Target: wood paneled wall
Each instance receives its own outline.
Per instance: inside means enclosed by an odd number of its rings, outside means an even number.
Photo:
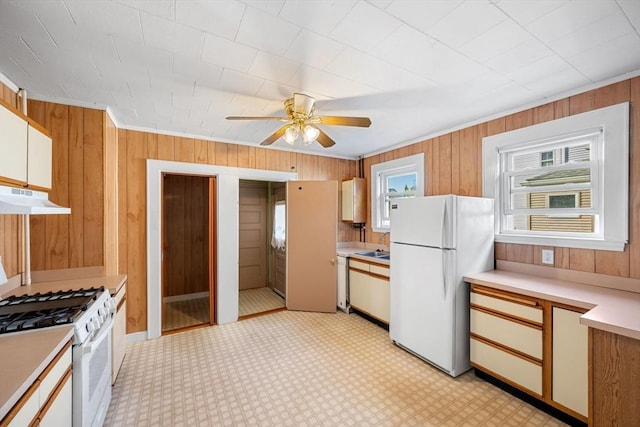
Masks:
[[[288,172],[297,172],[299,180],[346,180],[356,175],[356,161],[338,159],[293,152],[283,151],[188,138],[170,136],[120,129],[118,133],[119,217],[118,239],[119,249],[119,272],[128,274],[128,334],[146,330],[146,300],[147,296],[146,279],[146,159],[155,159]],[[339,223],[338,228],[338,240],[343,241],[351,241],[357,239],[357,233],[347,223]]]
[[[482,138],[488,136],[628,101],[631,105],[630,154],[630,215],[629,219],[630,229],[629,243],[624,252],[617,252],[554,247],[556,267],[640,279],[640,107],[640,77],[637,77],[506,116],[411,145],[366,158],[365,163],[365,174],[370,184],[371,165],[421,152],[425,153],[425,190],[427,195],[452,194],[476,196],[482,196]],[[497,243],[495,249],[495,259],[532,264],[541,264],[541,246]],[[368,232],[366,241],[377,243],[380,234]],[[369,200],[368,222],[371,223],[371,201]]]
[[[104,266],[104,220],[105,216],[104,195],[105,182],[104,177],[105,122],[107,114],[103,111],[39,101],[28,101],[28,115],[51,132],[53,140],[53,172],[52,189],[49,195],[50,200],[57,204],[71,208],[71,215],[41,215],[31,216],[31,270],[38,270],[98,266]]]

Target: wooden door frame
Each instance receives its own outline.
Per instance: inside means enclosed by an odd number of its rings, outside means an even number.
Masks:
[[[160,229],[161,261],[162,279],[160,285],[161,306],[160,311],[162,323],[163,308],[164,304],[162,303],[164,284],[166,277],[164,257],[165,227],[164,216],[165,208],[164,201],[165,189],[164,178],[167,176],[181,176],[194,177],[208,179],[208,201],[207,205],[208,211],[208,228],[207,261],[209,304],[209,325],[216,325],[216,283],[217,261],[216,251],[217,245],[217,229],[216,182],[216,177],[185,173],[162,172],[161,177],[161,197],[160,201],[161,207],[161,225]],[[165,333],[162,329],[161,323],[160,328],[161,335]]]
[[[209,324],[212,325],[216,324],[217,315],[216,304],[217,285],[216,281],[217,263],[217,207],[216,202],[217,186],[217,181],[214,175],[209,178],[209,185],[208,218],[209,224],[208,243],[209,255],[208,253],[209,307]]]

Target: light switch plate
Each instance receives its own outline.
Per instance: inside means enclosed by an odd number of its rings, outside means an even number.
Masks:
[[[545,264],[549,264],[553,265],[554,263],[554,250],[544,249],[542,251],[542,263]]]

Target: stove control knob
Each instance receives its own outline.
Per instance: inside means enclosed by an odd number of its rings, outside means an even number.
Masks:
[[[95,331],[93,322],[91,322],[91,321],[86,324],[86,329],[89,334],[91,334]]]

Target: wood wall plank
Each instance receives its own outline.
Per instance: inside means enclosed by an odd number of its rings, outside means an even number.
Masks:
[[[127,272],[128,276],[127,297],[127,333],[145,331],[147,326],[146,311],[147,290],[146,285],[146,177],[146,134],[129,130],[126,137],[127,169],[127,184],[126,188],[127,198],[127,219],[126,223],[127,231]]]
[[[84,109],[80,107],[69,107],[69,151],[68,155],[69,159],[70,176],[69,183],[69,206],[72,212],[69,219],[70,235],[70,257],[69,264],[70,268],[82,267],[85,266],[84,261],[84,193],[85,189],[84,182],[84,153],[83,149],[84,121]]]
[[[117,144],[118,146],[118,171],[117,178],[118,192],[117,196],[118,200],[118,268],[117,274],[126,274],[128,266],[128,239],[127,216],[128,212],[127,201],[128,192],[126,190],[128,185],[127,176],[127,168],[128,164],[127,159],[127,131],[123,130],[118,130]]]
[[[85,109],[84,114],[83,152],[84,172],[84,217],[84,266],[104,266],[104,261],[104,157],[103,146],[105,112],[99,110]]]
[[[109,275],[114,275],[118,273],[118,212],[118,193],[118,132],[115,125],[109,116],[105,114],[104,149],[104,189],[103,193],[104,215],[104,247],[103,251],[104,255],[104,274]]]
[[[67,125],[69,110],[68,106],[58,104],[46,103],[45,109],[53,142],[56,146],[52,153],[52,188],[49,194],[50,200],[62,206],[69,206],[69,129]],[[47,215],[44,217],[45,223],[45,251],[46,257],[44,266],[48,269],[60,269],[69,267],[69,215]]]

